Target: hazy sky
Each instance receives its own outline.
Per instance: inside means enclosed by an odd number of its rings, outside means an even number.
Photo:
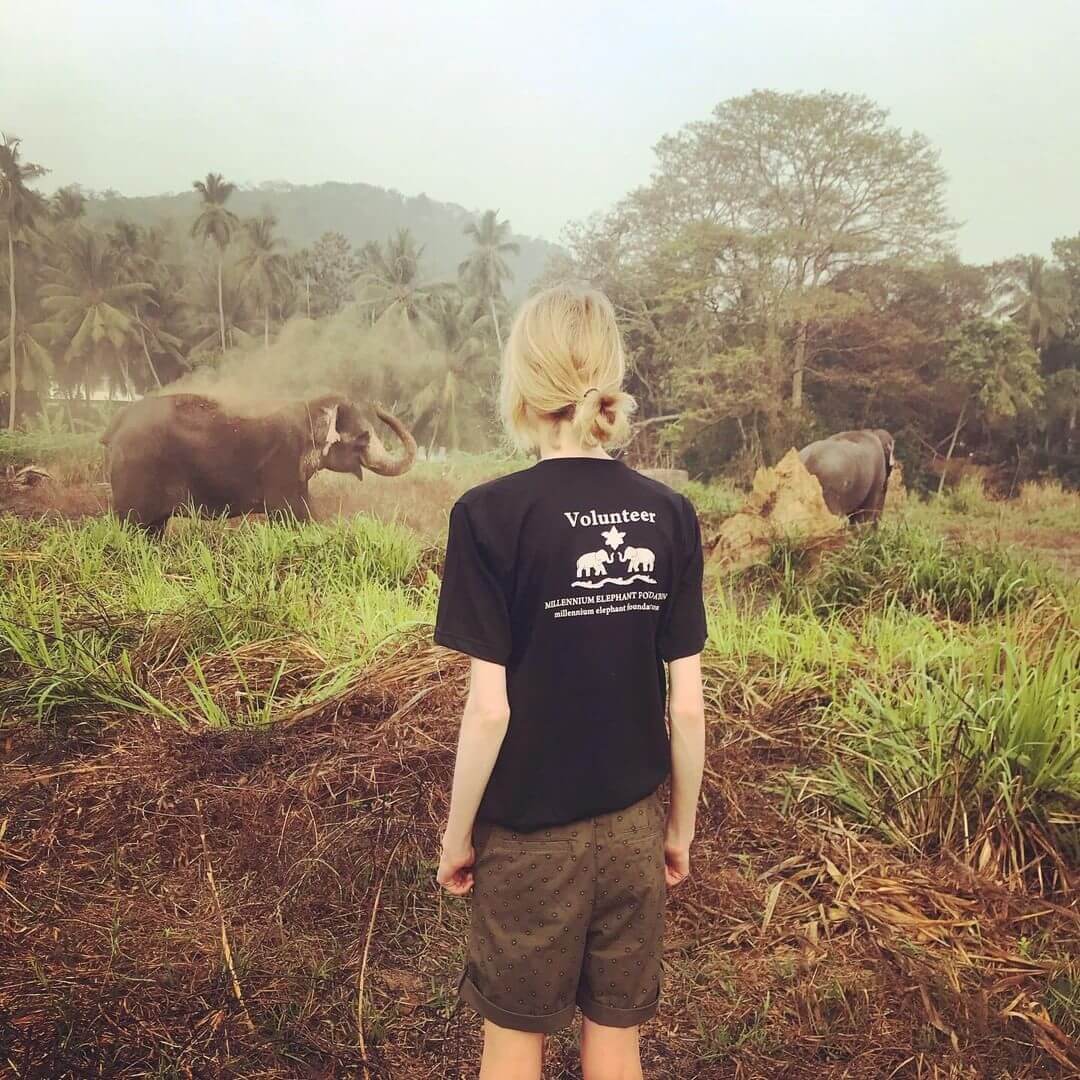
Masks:
[[[804,0],[619,2],[480,0],[327,2],[318,0],[98,0],[0,0],[0,127],[23,137],[25,157],[51,167],[47,189],[73,181],[135,195],[180,190],[211,169],[238,181],[361,181],[504,213],[518,231],[558,239],[565,221],[603,209],[650,174],[653,142],[689,121],[704,118],[718,101],[756,89],[857,91],[888,108],[899,125],[924,132],[941,151],[963,256],[975,260],[1047,250],[1053,237],[1080,232],[1080,3],[1075,0]]]

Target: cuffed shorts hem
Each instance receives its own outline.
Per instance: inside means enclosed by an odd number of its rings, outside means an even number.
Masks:
[[[460,997],[483,1017],[503,1028],[533,1033],[552,1034],[570,1025],[574,1019],[575,1007],[573,1003],[555,1013],[538,1016],[512,1012],[499,1007],[482,995],[469,977],[462,979]]]
[[[576,1003],[585,1016],[598,1025],[617,1028],[628,1028],[636,1026],[655,1016],[659,1007],[659,995],[651,1002],[643,1006],[627,1009],[618,1008],[598,1003],[580,994]]]

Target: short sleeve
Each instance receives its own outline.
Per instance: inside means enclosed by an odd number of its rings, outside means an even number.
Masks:
[[[686,548],[682,553],[681,571],[669,600],[669,605],[659,632],[658,647],[661,658],[668,662],[701,653],[707,638],[707,630],[703,596],[703,554],[699,521],[691,504],[685,502],[684,512]]]
[[[511,652],[511,634],[509,608],[503,588],[484,556],[466,506],[459,501],[451,511],[446,556],[434,636],[436,643],[482,660],[506,665]]]

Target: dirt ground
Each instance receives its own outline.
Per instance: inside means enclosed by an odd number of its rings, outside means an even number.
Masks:
[[[265,730],[182,732],[174,725],[125,719],[88,738],[44,739],[25,727],[7,733],[2,744],[0,850],[0,1074],[26,1078],[106,1076],[463,1078],[474,1076],[480,1027],[474,1015],[453,1005],[466,929],[466,905],[442,895],[431,879],[452,761],[453,716],[461,706],[463,661],[419,640],[394,655],[328,710]],[[784,771],[813,757],[804,732],[821,703],[811,698],[760,697],[714,676],[710,705],[726,718],[713,726],[693,877],[673,898],[665,944],[665,1007],[642,1031],[646,1075],[703,1078],[1063,1077],[1077,1075],[1076,1049],[1040,1004],[1043,964],[1024,942],[1051,938],[1059,950],[1080,949],[1080,914],[1058,902],[1019,896],[946,859],[905,862],[808,810],[786,811],[779,786]],[[547,1076],[576,1078],[573,1030],[552,1039]]]

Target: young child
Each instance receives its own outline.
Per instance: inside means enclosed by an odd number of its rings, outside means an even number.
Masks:
[[[544,1036],[572,1023],[576,1006],[584,1014],[581,1049],[584,1080],[630,1080],[641,1076],[637,1026],[657,1012],[665,890],[687,877],[704,756],[704,716],[699,656],[706,638],[700,530],[688,500],[609,456],[606,450],[627,440],[633,399],[621,390],[626,362],[611,303],[588,287],[559,286],[532,297],[516,316],[503,359],[501,402],[505,427],[518,444],[541,453],[535,466],[469,490],[453,508],[434,640],[473,658],[437,881],[455,896],[473,891],[471,935],[460,995],[486,1019],[481,1080],[531,1080],[541,1075]],[[671,800],[665,817],[656,791],[671,772]]]

